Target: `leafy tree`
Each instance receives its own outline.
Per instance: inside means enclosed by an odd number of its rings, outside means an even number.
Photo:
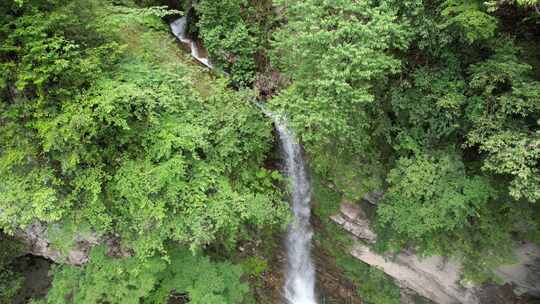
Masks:
[[[299,133],[308,150],[315,159],[312,163],[320,174],[331,176],[350,175],[332,168],[345,169],[351,162],[369,167],[378,168],[379,152],[372,149],[373,145],[380,137],[387,120],[375,99],[375,84],[384,84],[389,74],[399,71],[400,61],[384,50],[405,48],[407,44],[406,33],[401,25],[396,22],[396,16],[391,8],[384,5],[374,6],[367,2],[310,0],[312,1],[289,1],[285,3],[287,24],[275,33],[273,47],[273,63],[293,81],[292,85],[271,101],[272,106],[278,111],[286,113],[290,120],[293,128]],[[350,174],[370,185],[361,189],[371,188],[381,182],[368,182],[368,173],[360,177],[357,171]],[[372,180],[376,180],[376,170],[370,170]],[[343,165],[333,164],[336,157]],[[358,160],[356,155],[369,155]],[[355,188],[350,185],[346,189]]]
[[[481,152],[488,154],[483,166],[486,171],[511,177],[510,186],[510,195],[517,200],[522,199],[532,202],[540,201],[540,172],[538,168],[540,161],[540,105],[538,101],[540,97],[540,82],[531,79],[530,74],[531,66],[519,61],[517,57],[517,50],[510,41],[505,43],[496,49],[495,53],[488,59],[470,67],[470,87],[476,93],[470,100],[468,115],[474,126],[468,135],[468,145],[478,145]]]
[[[444,8],[441,13],[445,18],[445,21],[439,27],[450,30],[454,29],[466,43],[470,44],[480,40],[485,40],[493,37],[497,28],[497,19],[486,12],[482,9],[483,1],[474,1],[448,0],[443,3]]]
[[[534,38],[534,9],[508,5],[493,10],[488,2],[455,0],[425,1],[420,0],[363,2],[312,0],[279,2],[285,8],[284,25],[274,34],[273,63],[292,81],[290,85],[269,102],[274,110],[287,114],[293,127],[300,134],[315,170],[348,198],[358,199],[368,190],[387,189],[376,214],[382,249],[415,248],[421,255],[437,254],[462,258],[469,278],[479,281],[491,278],[490,268],[508,259],[512,238],[537,240],[537,205],[540,181],[538,176],[539,84],[537,78],[538,63],[525,56],[517,45],[524,45],[528,54],[534,51],[530,40]],[[528,38],[526,45],[518,40]],[[510,19],[514,14],[523,18]]]
[[[403,74],[397,88],[392,88],[389,95],[396,118],[395,137],[392,141],[398,159],[387,177],[388,191],[378,212],[379,227],[384,239],[391,241],[381,243],[399,248],[409,245],[426,254],[454,255],[463,258],[465,274],[470,280],[483,281],[493,277],[489,269],[509,259],[511,249],[511,235],[516,232],[525,232],[525,237],[531,239],[530,232],[537,230],[538,222],[534,217],[538,178],[536,169],[538,161],[536,145],[538,124],[537,91],[540,86],[532,77],[531,66],[519,58],[520,51],[509,37],[496,33],[499,29],[497,17],[490,16],[482,5],[472,2],[445,1],[440,3],[440,14],[419,10],[421,15],[409,16],[411,23],[437,24],[442,28],[454,27],[453,32],[430,35],[431,39],[451,41],[462,48],[449,44],[438,47],[427,44],[423,54],[417,56],[420,60],[407,62],[407,72]],[[417,31],[411,45],[422,45],[425,32]],[[440,149],[452,142],[461,145],[461,149]],[[507,185],[509,190],[488,194],[487,189],[504,189]],[[474,212],[468,215],[457,216],[463,208]],[[479,199],[483,192],[482,203],[470,199]],[[471,15],[462,20],[459,14]],[[464,47],[472,44],[478,47]]]
[[[240,281],[242,273],[241,266],[235,265],[228,263],[216,263],[211,261],[205,257],[192,255],[188,250],[177,250],[171,253],[171,261],[170,265],[161,275],[159,285],[148,300],[148,303],[163,303],[172,289],[177,293],[187,293],[191,303],[199,304],[238,303],[243,303],[243,300],[247,298],[248,286]]]
[[[20,8],[10,8],[5,11],[7,18],[2,20],[0,58],[5,77],[1,87],[0,112],[0,175],[4,182],[0,187],[0,227],[9,231],[23,227],[34,221],[54,223],[62,227],[85,226],[101,235],[111,233],[121,235],[124,245],[134,249],[139,258],[154,256],[154,252],[164,250],[164,241],[174,240],[187,244],[193,249],[218,241],[231,247],[248,225],[255,227],[281,224],[286,217],[287,210],[270,174],[262,166],[271,141],[270,124],[248,100],[246,93],[230,92],[222,81],[211,82],[212,94],[203,93],[193,85],[193,69],[180,62],[172,44],[165,45],[166,52],[155,51],[156,41],[168,41],[166,27],[156,18],[164,13],[161,8],[138,10],[131,6],[120,8],[102,0],[81,3],[73,1],[64,5],[54,2],[27,2]],[[15,19],[11,9],[22,15]],[[86,7],[89,11],[79,12],[79,7]]]
[[[71,266],[58,266],[54,272],[53,285],[47,296],[46,303],[166,303],[171,293],[186,294],[192,303],[206,304],[215,303],[228,303],[232,304],[241,303],[249,290],[246,284],[240,282],[241,267],[225,263],[215,263],[202,256],[194,255],[188,250],[175,249],[170,253],[169,262],[162,258],[154,257],[149,259],[142,264],[139,259],[132,257],[122,258],[108,257],[105,246],[99,246],[92,250],[90,262],[82,268]]]
[[[421,254],[427,256],[431,255],[454,256],[463,260],[463,273],[467,279],[478,282],[496,278],[491,270],[496,266],[512,260],[512,237],[513,222],[520,221],[520,210],[499,202],[505,197],[492,186],[487,178],[479,176],[467,176],[463,164],[456,154],[439,152],[439,155],[418,155],[413,158],[400,158],[388,176],[389,187],[377,212],[377,228],[380,238],[376,247],[380,250],[398,250],[407,246],[413,247]]]
[[[411,75],[408,83],[390,89],[390,101],[396,117],[395,122],[399,127],[394,146],[394,150],[406,153],[410,151],[421,152],[423,147],[430,147],[446,140],[454,140],[461,135],[463,126],[463,107],[467,99],[465,95],[465,80],[453,66],[457,62],[455,57],[446,66],[418,67]]]
[[[252,13],[250,3],[245,0],[230,0],[222,1],[202,0],[197,3],[195,7],[199,17],[197,26],[205,47],[209,51],[211,58],[217,62],[218,66],[231,73],[231,79],[237,84],[241,86],[249,85],[254,80],[256,68],[255,55],[259,47],[259,43],[257,39],[259,29],[256,23],[251,23],[247,22],[247,15],[242,12],[248,10]]]

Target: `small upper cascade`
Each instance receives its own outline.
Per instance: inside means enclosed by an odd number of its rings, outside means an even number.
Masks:
[[[174,35],[182,42],[186,44],[190,47],[191,52],[191,56],[204,65],[211,69],[214,68],[207,56],[203,55],[206,52],[202,51],[195,41],[188,37],[187,32],[187,17],[183,16],[170,24],[171,29]]]

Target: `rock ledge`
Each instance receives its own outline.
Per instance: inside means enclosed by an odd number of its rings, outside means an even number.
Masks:
[[[339,213],[330,218],[361,241],[356,242],[350,250],[351,255],[372,266],[379,268],[389,275],[397,280],[401,287],[413,290],[420,295],[436,303],[447,304],[461,303],[465,304],[488,303],[495,303],[490,300],[484,300],[486,292],[483,291],[484,287],[471,285],[463,286],[459,283],[461,265],[459,261],[437,256],[422,259],[411,252],[402,252],[393,257],[381,255],[372,251],[366,244],[373,243],[376,239],[376,235],[370,227],[370,221],[359,206],[346,202],[342,202]],[[506,284],[514,287],[514,292],[518,295],[525,294],[540,295],[540,247],[531,243],[524,243],[516,246],[515,253],[518,260],[517,264],[501,266],[495,272]],[[489,293],[494,293],[492,285]]]

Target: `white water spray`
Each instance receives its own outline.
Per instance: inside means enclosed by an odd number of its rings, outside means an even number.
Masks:
[[[291,182],[291,207],[295,216],[288,228],[286,244],[288,263],[286,280],[284,288],[285,298],[288,304],[317,304],[315,293],[315,272],[311,257],[311,241],[313,232],[310,223],[311,208],[310,204],[311,198],[311,186],[307,176],[301,149],[294,135],[287,127],[284,119],[266,110],[260,104],[259,106],[267,116],[273,119],[280,138],[283,155],[285,160],[286,172]],[[187,37],[186,30],[187,20],[185,16],[170,24],[172,32],[180,41],[189,45],[192,57],[211,69],[213,68],[208,58],[200,55],[200,50],[196,43]]]
[[[313,233],[310,222],[310,218],[311,210],[310,206],[311,196],[311,186],[307,174],[302,154],[301,146],[298,144],[294,135],[287,127],[284,120],[271,113],[266,112],[274,121],[280,138],[283,156],[285,160],[286,171],[291,183],[291,206],[295,217],[289,226],[286,241],[288,264],[286,280],[284,288],[285,296],[288,304],[316,304],[315,287],[315,272],[311,257],[311,241]]]
[[[183,16],[170,24],[171,29],[174,35],[182,42],[188,45],[191,51],[191,56],[204,65],[211,69],[214,68],[213,67],[209,60],[206,56],[202,55],[202,51],[199,47],[196,42],[191,39],[187,36],[187,17]]]

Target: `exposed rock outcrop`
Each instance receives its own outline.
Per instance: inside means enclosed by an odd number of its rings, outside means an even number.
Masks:
[[[371,251],[369,247],[358,242],[351,250],[351,254],[355,257],[370,265],[378,267],[388,274],[396,279],[402,287],[409,288],[421,295],[437,303],[464,303],[468,304],[479,303],[475,288],[465,288],[460,286],[458,282],[459,278],[459,269],[456,263],[450,262],[445,262],[439,257],[432,257],[420,260],[416,255],[408,253],[399,254],[393,259],[383,256]]]
[[[375,242],[376,238],[376,234],[372,231],[369,225],[369,221],[366,216],[363,210],[352,204],[348,202],[343,202],[340,207],[340,213],[339,213],[330,217],[332,220],[343,227],[346,230],[351,233],[358,238],[371,243]]]
[[[496,294],[493,290],[500,289],[490,286],[490,291],[485,291],[487,287],[473,286],[464,286],[460,284],[460,272],[461,264],[455,260],[449,260],[443,257],[437,256],[422,259],[411,252],[403,252],[394,256],[384,256],[372,251],[366,244],[374,242],[376,235],[369,227],[369,220],[358,206],[344,201],[340,208],[340,213],[332,216],[331,219],[363,242],[359,241],[352,247],[350,253],[355,257],[368,264],[379,268],[397,280],[402,287],[412,289],[420,295],[437,303],[445,304],[462,303],[466,304],[487,303],[494,303],[492,298],[485,295]],[[516,248],[517,264],[501,266],[496,271],[497,275],[506,283],[506,287],[513,286],[515,293],[519,295],[525,293],[537,295],[540,291],[540,248],[533,243],[524,243]]]
[[[373,205],[378,205],[379,201],[382,199],[384,193],[381,191],[372,191],[374,192],[369,192],[364,195],[363,198],[365,201]]]
[[[519,295],[527,293],[535,296],[540,297],[540,248],[536,245],[532,243],[523,243],[514,252],[518,262],[515,264],[501,266],[495,270],[496,275],[500,277],[503,281],[505,283],[511,284],[514,288],[514,292]]]
[[[74,265],[81,265],[87,262],[89,258],[89,254],[91,247],[99,243],[98,237],[94,234],[76,236],[73,247],[67,252],[63,252],[55,248],[51,245],[51,241],[48,234],[48,228],[44,225],[40,223],[35,223],[30,225],[25,229],[17,232],[17,236],[27,245],[27,253],[34,255],[43,257],[58,263],[64,263]]]

